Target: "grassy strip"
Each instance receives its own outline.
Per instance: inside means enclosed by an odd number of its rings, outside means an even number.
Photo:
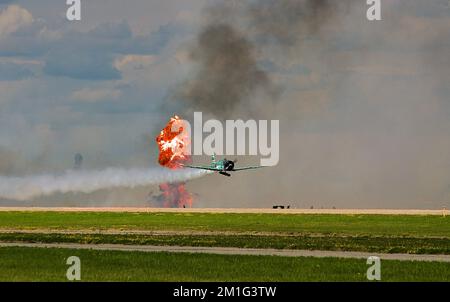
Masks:
[[[30,242],[51,243],[112,244],[147,245],[168,245],[187,246],[220,247],[261,248],[318,250],[347,251],[354,251],[388,253],[431,254],[450,254],[450,239],[429,238],[377,237],[366,236],[354,237],[329,236],[323,237],[293,236],[261,236],[239,235],[205,235],[201,236],[195,235],[162,235],[154,236],[135,234],[114,235],[104,234],[43,234],[11,233],[9,234],[0,234],[0,241],[7,242]]]
[[[158,230],[185,230],[208,231],[260,232],[299,233],[339,234],[380,236],[439,237],[450,237],[450,217],[434,216],[386,215],[334,215],[328,214],[324,215],[264,214],[194,213],[117,213],[95,212],[0,212],[0,228],[6,229],[10,228],[33,229],[41,228],[62,229],[117,229]]]
[[[0,281],[67,281],[65,276],[68,266],[65,262],[68,257],[75,255],[81,258],[81,275],[82,281],[366,281],[366,272],[368,267],[365,260],[353,259],[258,256],[197,254],[157,253],[56,249],[32,248],[0,248]],[[382,281],[450,281],[450,263],[428,262],[388,261],[384,260],[382,264]]]

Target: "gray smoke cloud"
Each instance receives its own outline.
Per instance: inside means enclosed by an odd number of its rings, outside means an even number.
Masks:
[[[288,204],[301,207],[409,208],[438,208],[449,205],[450,191],[449,165],[450,161],[450,142],[448,138],[450,104],[448,100],[449,59],[448,5],[439,0],[425,2],[409,0],[384,1],[382,5],[383,21],[367,22],[365,1],[317,1],[295,0],[261,1],[239,4],[238,8],[216,9],[215,20],[227,21],[252,43],[256,60],[272,83],[283,88],[274,105],[258,95],[236,102],[234,116],[238,115],[247,107],[258,108],[258,113],[280,121],[281,129],[279,166],[252,174],[246,173],[234,175],[234,182],[216,185],[213,194],[201,189],[219,181],[213,178],[205,179],[197,191],[207,200],[219,196],[228,196],[212,205],[217,206],[231,202],[236,206],[269,207],[273,204]]]
[[[17,157],[15,153],[0,146],[0,174],[8,174],[13,172],[14,170],[14,162],[18,161],[17,160]]]
[[[318,33],[323,25],[333,21],[334,13],[344,4],[349,6],[350,1],[314,0],[281,0],[277,1],[261,0],[260,1],[252,2],[245,9],[250,25],[250,30],[257,34],[260,41],[273,41],[277,43],[277,46],[282,48],[296,45],[302,41],[306,36]]]
[[[218,116],[227,116],[234,110],[236,105],[249,99],[258,89],[270,93],[272,83],[266,73],[258,67],[254,54],[254,47],[248,39],[229,24],[221,23],[219,24],[210,24],[199,34],[196,46],[191,53],[191,59],[198,64],[198,70],[193,78],[188,79],[177,91],[177,98],[187,102],[193,109],[211,113]]]
[[[0,198],[10,199],[23,201],[32,199],[38,197],[51,195],[57,193],[72,193],[76,192],[85,193],[91,193],[102,189],[123,188],[135,188],[140,186],[155,185],[168,182],[182,182],[208,175],[209,171],[191,170],[179,170],[175,171],[161,168],[145,169],[130,169],[108,168],[108,169],[96,171],[89,171],[71,170],[59,175],[38,175],[19,177],[10,177],[0,176]]]
[[[284,0],[276,1],[259,0],[244,2],[218,2],[207,7],[204,14],[205,22],[190,52],[190,58],[196,65],[196,69],[191,77],[175,89],[174,98],[186,103],[190,111],[200,111],[224,118],[229,117],[238,110],[241,115],[246,113],[255,114],[263,112],[251,102],[256,99],[265,102],[268,107],[272,106],[271,102],[278,101],[283,89],[282,85],[275,84],[269,71],[264,68],[261,63],[262,56],[268,47],[273,46],[277,49],[270,54],[272,60],[281,55],[284,59],[293,52],[298,52],[302,41],[310,35],[318,34],[323,25],[333,20],[334,13],[340,6],[337,1],[321,0]],[[346,0],[347,8],[350,2]]]

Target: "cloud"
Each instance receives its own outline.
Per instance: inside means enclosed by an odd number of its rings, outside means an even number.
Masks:
[[[32,57],[34,58],[43,55],[52,46],[52,42],[61,37],[57,30],[49,30],[45,21],[41,19],[35,19],[29,11],[17,5],[11,5],[0,11],[0,56],[7,56],[14,57],[21,56]]]
[[[99,53],[94,53],[83,50],[75,52],[69,49],[60,49],[52,51],[48,54],[44,69],[44,72],[49,75],[57,77],[66,77],[85,80],[114,80],[122,78],[120,72],[113,65],[114,57],[112,54],[97,52]]]
[[[126,55],[124,56],[119,58],[115,60],[114,65],[118,70],[132,69],[135,70],[142,69],[147,67],[153,64],[157,59],[157,57],[153,55]]]
[[[33,17],[30,12],[16,5],[11,5],[6,8],[0,11],[0,39],[10,34],[15,32],[21,28],[29,25],[33,23]]]
[[[6,174],[11,173],[13,172],[15,168],[14,166],[19,159],[16,153],[3,147],[0,144],[0,175],[2,174]]]
[[[17,64],[9,62],[0,62],[0,81],[4,81],[19,80],[26,78],[32,77],[34,74],[32,71],[22,64]]]
[[[43,73],[55,77],[63,77],[88,80],[117,80],[122,78],[121,71],[115,65],[117,59],[123,56],[136,55],[146,56],[158,54],[177,36],[183,35],[188,29],[177,23],[170,23],[160,26],[157,30],[145,35],[138,35],[134,34],[128,22],[123,20],[118,22],[108,22],[98,24],[88,31],[81,31],[70,29],[65,23],[59,24],[57,29],[54,22],[49,24],[46,20],[34,18],[30,11],[17,5],[11,5],[0,11],[0,56],[20,56],[28,58],[41,58],[45,61]]]
[[[0,11],[0,56],[43,57],[45,62],[43,70],[45,74],[56,77],[64,77],[89,80],[116,80],[121,79],[121,71],[114,66],[117,57],[124,55],[145,55],[157,53],[165,47],[172,36],[176,34],[178,28],[172,25],[162,26],[155,32],[149,35],[141,36],[134,36],[128,23],[124,21],[99,24],[87,32],[72,31],[62,28],[55,30],[50,30],[44,20],[34,18],[28,10],[16,5],[11,5]],[[16,78],[21,76],[25,76],[25,72],[17,70],[14,74],[11,66],[7,66],[9,75],[2,75],[2,79]]]
[[[54,42],[46,57],[46,61],[44,72],[52,76],[63,76],[76,79],[97,80],[117,80],[122,78],[121,69],[127,64],[133,62],[146,65],[152,60],[151,55],[159,53],[167,44],[170,39],[174,36],[177,30],[175,26],[163,26],[157,31],[147,36],[134,36],[127,22],[121,22],[119,23],[110,23],[100,24],[93,29],[87,32],[69,32],[64,34],[62,39]]]
[[[85,102],[97,102],[102,101],[115,100],[119,99],[122,95],[121,91],[118,89],[101,89],[103,88],[98,89],[84,88],[83,89],[73,92],[72,97],[72,99]]]
[[[99,25],[89,32],[90,36],[104,39],[128,39],[132,38],[132,32],[129,26],[126,22],[123,21],[119,23],[104,23]]]
[[[140,138],[145,134],[154,136],[153,131],[159,128],[159,119],[166,118],[156,111],[161,104],[168,86],[175,81],[174,75],[179,75],[181,66],[172,57],[188,29],[169,20],[163,19],[170,24],[153,27],[153,31],[138,35],[129,25],[130,19],[124,21],[107,17],[101,24],[97,21],[79,26],[58,20],[61,16],[50,16],[49,1],[37,4],[23,4],[23,9],[33,14],[33,22],[24,23],[13,32],[3,35],[0,44],[0,77],[9,81],[0,81],[0,144],[13,153],[23,153],[11,168],[5,155],[1,167],[5,174],[34,173],[30,163],[37,157],[40,164],[36,169],[40,171],[60,171],[73,166],[73,153],[82,152],[87,164],[100,167],[111,165],[152,165],[154,157],[148,152],[156,152],[147,144],[143,144]],[[48,124],[54,135],[47,140],[42,139],[35,127],[40,124]],[[45,160],[41,160],[40,154],[46,154]],[[11,81],[23,77],[24,81]],[[129,121],[123,125],[123,119]]]

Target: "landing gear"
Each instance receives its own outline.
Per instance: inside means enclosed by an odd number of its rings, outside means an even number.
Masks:
[[[229,177],[232,175],[226,172],[219,172],[219,174]]]

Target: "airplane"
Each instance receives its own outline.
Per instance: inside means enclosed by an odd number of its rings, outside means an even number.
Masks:
[[[231,176],[231,174],[227,172],[231,172],[254,169],[262,168],[265,166],[251,166],[245,167],[235,168],[235,163],[238,161],[236,160],[233,161],[225,159],[216,161],[216,157],[214,153],[211,157],[211,162],[210,166],[199,166],[180,164],[181,166],[189,168],[206,170],[218,172],[220,174],[229,177]]]

